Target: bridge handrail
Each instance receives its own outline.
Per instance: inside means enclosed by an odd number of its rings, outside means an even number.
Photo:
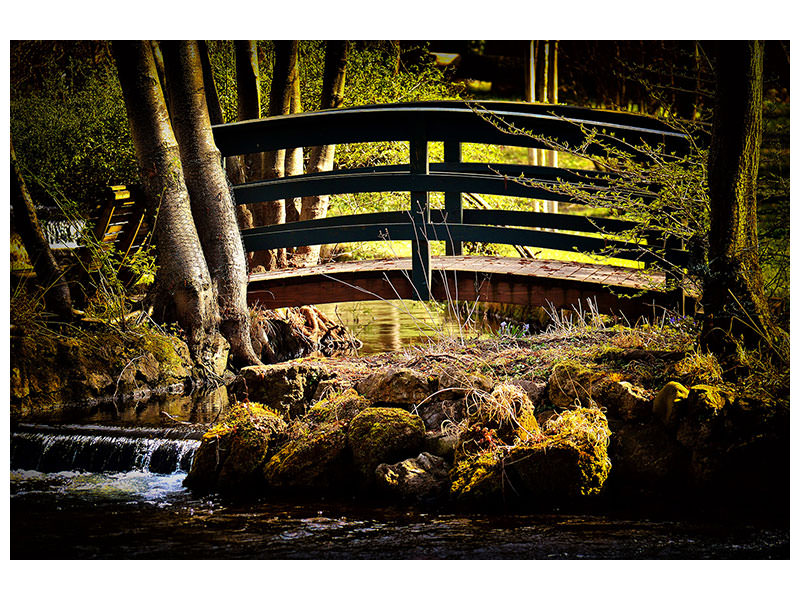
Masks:
[[[462,163],[461,144],[465,142],[499,144],[546,149],[541,137],[576,146],[585,141],[584,125],[602,130],[604,144],[635,154],[634,146],[644,143],[675,154],[689,150],[689,137],[647,116],[574,107],[507,102],[474,103],[458,101],[439,101],[357,107],[298,114],[213,126],[215,141],[223,156],[335,143],[409,141],[410,163],[301,175],[234,186],[236,203],[243,204],[307,196],[362,192],[403,191],[412,193],[409,211],[344,216],[251,229],[242,233],[248,251],[286,247],[388,239],[412,241],[412,282],[421,300],[428,299],[431,281],[429,241],[445,241],[448,255],[460,254],[463,241],[510,244],[589,252],[613,249],[614,256],[663,265],[687,263],[687,254],[676,247],[658,255],[614,236],[638,225],[631,221],[520,211],[464,210],[462,193],[468,192],[564,201],[564,195],[547,186],[563,180],[587,190],[602,192],[609,187],[608,174],[591,171],[504,164]],[[429,141],[444,141],[444,163],[430,163],[427,155]],[[445,192],[445,210],[430,209],[428,192]],[[633,194],[645,201],[656,194],[647,191]],[[580,234],[526,229],[522,227],[575,231]],[[579,235],[592,232],[605,232],[605,237]],[[500,119],[505,131],[491,122]],[[602,152],[604,147],[595,144],[594,150]],[[660,246],[675,245],[667,239]]]

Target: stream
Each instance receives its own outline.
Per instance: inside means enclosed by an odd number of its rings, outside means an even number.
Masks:
[[[477,515],[381,507],[352,502],[264,500],[232,501],[215,495],[195,496],[182,486],[203,429],[179,424],[177,420],[188,420],[199,425],[213,421],[225,404],[224,389],[210,395],[178,397],[148,404],[144,410],[116,412],[97,409],[84,415],[72,414],[68,423],[18,423],[11,430],[10,517],[10,558],[15,559],[670,559],[783,559],[789,558],[789,527],[784,523],[746,521],[714,514],[689,516],[688,506],[670,512],[654,511],[608,510],[594,514]],[[418,325],[428,313],[393,312],[384,305],[372,307],[370,311],[330,311],[346,322],[369,320],[363,351],[425,341]],[[159,413],[167,406],[175,420],[168,421]],[[433,327],[449,326],[443,316]]]

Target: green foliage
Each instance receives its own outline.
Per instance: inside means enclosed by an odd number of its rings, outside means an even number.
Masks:
[[[136,162],[120,86],[110,57],[105,56],[96,63],[79,57],[66,61],[61,72],[51,68],[38,86],[21,86],[22,91],[11,88],[10,125],[17,155],[24,170],[36,176],[30,183],[30,191],[37,204],[52,205],[47,188],[57,184],[66,197],[80,206],[83,214],[94,207],[103,187],[111,183],[131,183],[137,179]]]

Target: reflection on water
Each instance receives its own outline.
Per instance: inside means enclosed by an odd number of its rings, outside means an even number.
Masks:
[[[399,351],[404,347],[436,341],[441,334],[456,335],[460,332],[467,333],[453,314],[431,303],[397,300],[390,301],[372,301],[317,305],[320,310],[328,316],[348,328],[364,344],[360,353],[367,354],[389,351]]]

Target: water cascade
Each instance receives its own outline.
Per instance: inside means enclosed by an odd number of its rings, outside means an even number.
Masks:
[[[88,426],[75,425],[67,426],[22,425],[12,434],[11,447],[11,470],[31,470],[47,473],[63,471],[113,472],[140,471],[161,474],[188,472],[195,452],[200,443],[198,433],[156,428],[128,428],[92,425]]]

